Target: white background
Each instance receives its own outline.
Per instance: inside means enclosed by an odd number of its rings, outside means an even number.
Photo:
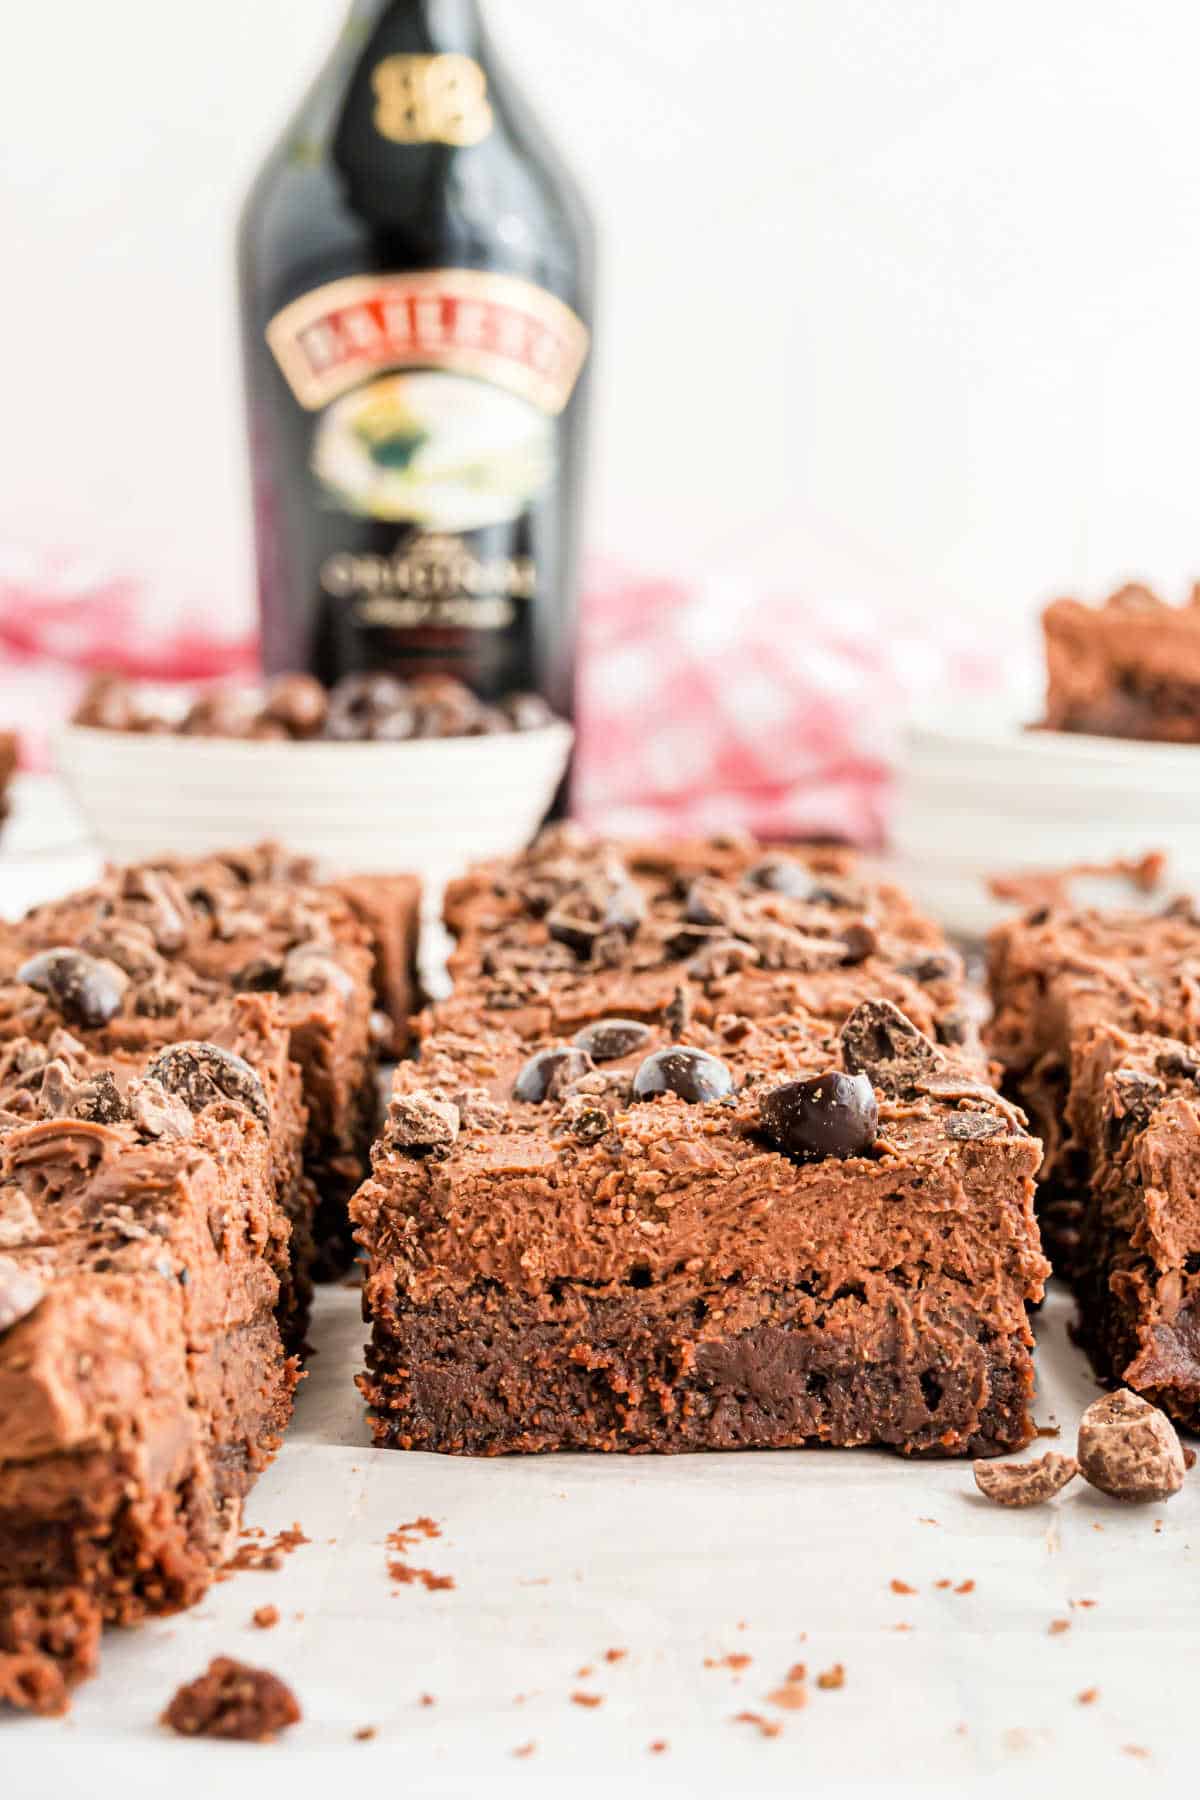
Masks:
[[[588,184],[606,228],[607,264],[591,543],[638,559],[744,559],[805,593],[1024,614],[1050,591],[1143,571],[1177,594],[1198,569],[1195,492],[1200,221],[1195,89],[1200,11],[1181,0],[738,0],[489,0],[496,33]],[[0,544],[93,548],[148,576],[163,599],[243,620],[252,608],[229,246],[234,212],[249,177],[336,30],[341,0],[54,0],[36,7],[0,0],[2,411]]]

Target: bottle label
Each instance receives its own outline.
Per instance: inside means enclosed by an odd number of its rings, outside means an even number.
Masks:
[[[531,608],[541,600],[538,512],[556,485],[562,451],[559,419],[579,379],[589,348],[589,330],[561,300],[519,278],[480,271],[443,270],[402,275],[359,275],[334,281],[294,300],[269,322],[266,340],[296,399],[312,420],[307,460],[315,483],[314,540],[321,545],[313,569],[322,599],[339,621],[336,633],[387,642],[375,659],[402,669],[431,662],[463,672],[480,687],[502,693],[532,682]],[[481,663],[483,640],[494,646]]]
[[[487,93],[487,78],[479,63],[462,54],[411,55],[398,54],[385,57],[372,71],[371,84],[375,99],[374,125],[378,133],[390,141],[407,145],[438,142],[458,147],[470,147],[480,143],[491,133],[494,117]]]

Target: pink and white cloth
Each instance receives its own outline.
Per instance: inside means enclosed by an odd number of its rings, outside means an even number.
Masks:
[[[869,846],[883,840],[899,731],[910,707],[932,693],[982,693],[996,687],[996,651],[954,620],[898,618],[869,605],[829,608],[734,575],[686,578],[642,573],[613,561],[599,561],[590,567],[582,616],[577,810],[588,823],[617,834],[695,834],[741,828],[765,837],[828,835]],[[74,559],[0,553],[0,723],[21,730],[27,765],[46,766],[50,728],[68,715],[89,675],[102,668],[153,681],[188,681],[252,673],[257,653],[253,633],[220,636],[162,609],[134,577]]]

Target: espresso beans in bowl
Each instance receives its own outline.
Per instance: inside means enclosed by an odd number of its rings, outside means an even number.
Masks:
[[[550,807],[571,753],[572,731],[535,695],[515,694],[487,704],[451,676],[433,675],[405,682],[387,674],[349,676],[330,690],[303,673],[280,677],[260,688],[219,687],[188,695],[102,677],[94,683],[56,744],[59,767],[106,855],[129,862],[158,854],[201,855],[234,842],[282,840],[329,872],[413,869],[435,885],[473,861],[513,853],[529,841]]]

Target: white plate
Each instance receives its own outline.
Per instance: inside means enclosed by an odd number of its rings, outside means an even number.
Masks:
[[[986,882],[991,874],[1040,870],[1166,852],[1169,891],[1200,887],[1200,748],[1028,730],[1022,720],[982,712],[923,719],[911,727],[899,775],[892,836],[894,872],[953,931],[977,937],[1013,908],[988,896]],[[1159,906],[1163,896],[1141,896],[1120,880],[1088,884],[1087,898],[1106,903]]]

